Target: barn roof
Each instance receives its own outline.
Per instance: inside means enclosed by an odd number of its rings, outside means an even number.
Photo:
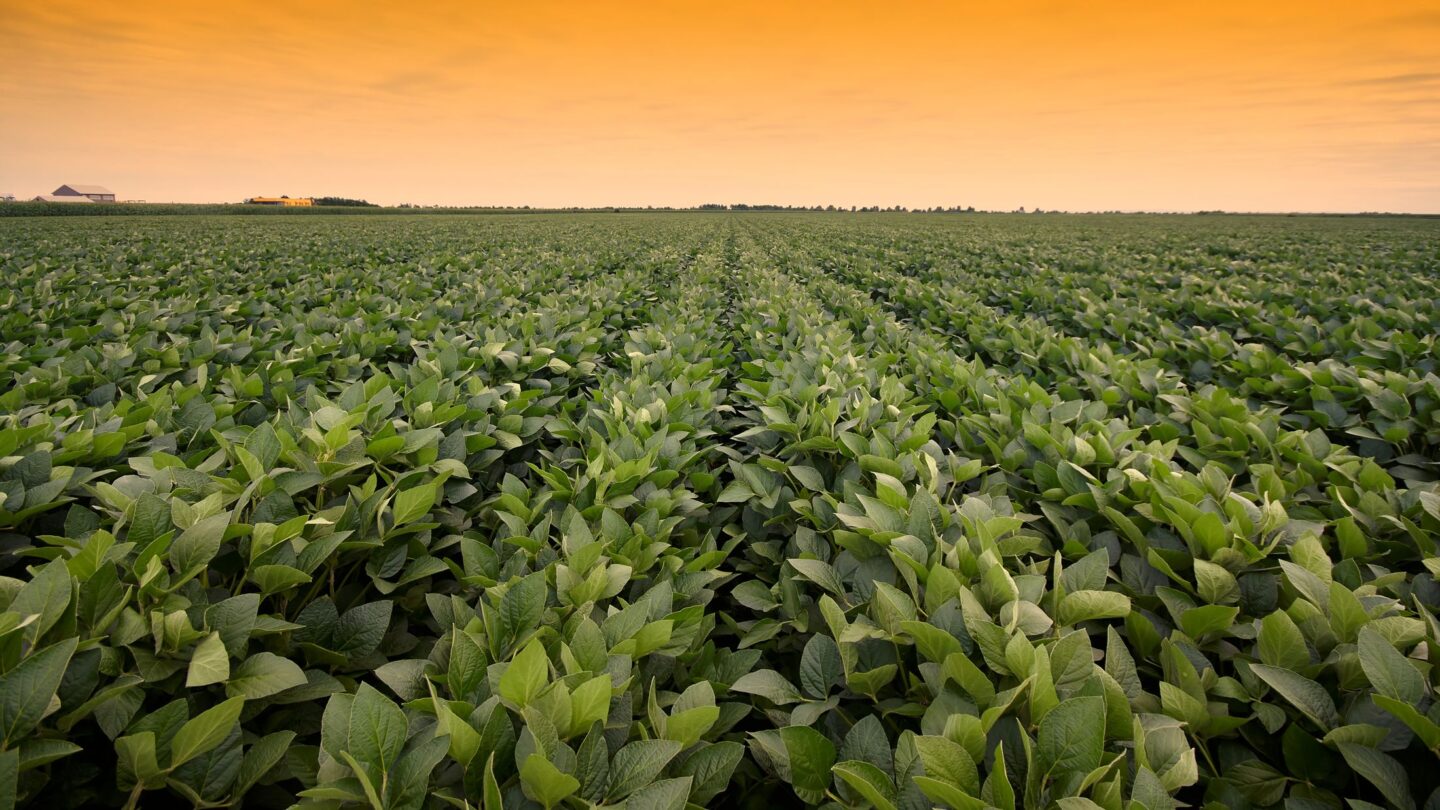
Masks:
[[[98,194],[105,195],[114,193],[107,188],[97,185],[66,184],[60,188],[68,188],[79,194]]]

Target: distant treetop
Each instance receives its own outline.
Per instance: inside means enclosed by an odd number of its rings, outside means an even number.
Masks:
[[[314,205],[319,206],[339,206],[362,207],[380,207],[363,199],[355,199],[339,197],[314,197]]]

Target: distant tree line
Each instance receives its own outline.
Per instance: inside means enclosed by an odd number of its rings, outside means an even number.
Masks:
[[[369,202],[363,199],[353,199],[349,198],[325,196],[312,198],[315,206],[336,206],[359,207],[379,207],[378,205]]]
[[[879,206],[843,206],[827,205],[803,206],[764,204],[751,204],[739,203],[731,204],[708,203],[697,206],[697,210],[708,211],[760,211],[765,212],[776,211],[811,212],[891,212],[914,213],[973,213],[977,210],[972,206],[964,207],[960,206],[920,208],[913,209],[899,205],[887,207]]]

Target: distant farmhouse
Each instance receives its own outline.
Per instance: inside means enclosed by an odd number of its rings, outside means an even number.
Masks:
[[[291,198],[283,196],[281,197],[256,197],[246,200],[247,204],[276,206],[293,207],[299,206],[304,207],[308,207],[313,206],[314,202],[312,198]]]
[[[45,194],[47,195],[38,195],[32,199],[37,202],[64,203],[70,204],[75,203],[91,204],[94,202],[91,198],[83,196],[63,195]]]
[[[106,188],[96,185],[67,185],[59,186],[51,195],[43,195],[49,197],[85,198],[94,202],[116,202],[115,193]]]

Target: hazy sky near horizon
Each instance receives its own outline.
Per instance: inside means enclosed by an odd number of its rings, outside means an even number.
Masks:
[[[68,182],[107,185],[122,197],[161,201],[232,201],[255,195],[343,195],[387,203],[578,205],[692,205],[706,202],[1173,210],[1440,211],[1440,2],[1268,2],[856,2],[409,2],[346,0],[227,2],[0,0],[0,191],[29,197]]]

